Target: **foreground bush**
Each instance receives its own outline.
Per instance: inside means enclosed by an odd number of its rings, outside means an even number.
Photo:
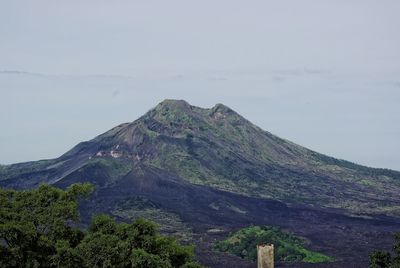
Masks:
[[[174,267],[186,267],[197,268],[202,266],[194,262],[193,246],[181,246],[175,239],[159,235],[155,224],[141,218],[130,224],[124,223],[117,224],[113,219],[106,215],[100,215],[93,218],[88,231],[83,231],[72,226],[79,221],[78,204],[79,199],[86,197],[92,190],[92,186],[88,184],[76,184],[71,186],[66,191],[47,185],[43,185],[36,189],[27,191],[0,190],[0,267],[135,267],[139,268]]]
[[[257,245],[268,243],[274,244],[274,260],[281,262],[300,262],[317,263],[333,261],[333,258],[314,251],[309,250],[304,247],[304,241],[290,233],[285,232],[278,228],[267,226],[249,226],[251,227],[244,228],[230,234],[226,240],[218,241],[215,245],[215,249],[222,252],[227,252],[245,259],[253,260],[257,260]]]
[[[395,234],[395,243],[393,247],[393,251],[395,254],[395,256],[390,256],[392,255],[388,252],[384,251],[375,251],[370,254],[370,268],[400,268],[400,233]]]

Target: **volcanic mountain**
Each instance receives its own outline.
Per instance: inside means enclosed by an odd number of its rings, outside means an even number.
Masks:
[[[389,248],[392,232],[400,229],[400,172],[366,167],[320,154],[278,137],[256,126],[225,105],[218,104],[209,109],[195,107],[182,100],[165,100],[134,122],[121,124],[89,141],[80,143],[59,158],[4,166],[0,166],[0,186],[18,189],[32,188],[42,183],[49,183],[63,188],[75,182],[92,182],[96,187],[96,191],[90,199],[82,204],[82,214],[85,221],[92,213],[109,212],[121,220],[129,220],[139,216],[148,217],[160,223],[162,230],[197,244],[199,257],[202,262],[213,267],[245,267],[254,264],[228,255],[212,251],[212,241],[220,239],[230,231],[253,224],[279,226],[306,238],[311,248],[335,257],[336,261],[322,266],[337,267],[350,267],[362,267],[367,260],[369,252],[375,248]],[[295,264],[299,267],[306,264]]]

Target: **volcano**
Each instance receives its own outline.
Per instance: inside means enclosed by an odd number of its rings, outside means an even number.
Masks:
[[[123,222],[142,216],[158,222],[162,231],[197,245],[197,256],[202,263],[211,267],[254,267],[255,263],[224,253],[213,251],[213,243],[225,237],[229,232],[251,225],[268,225],[280,227],[306,239],[310,248],[334,257],[334,262],[319,264],[294,263],[281,265],[291,267],[366,267],[369,253],[374,249],[390,249],[393,232],[400,230],[400,172],[391,170],[366,167],[318,153],[276,136],[256,126],[225,105],[218,104],[208,109],[193,106],[182,100],[165,100],[135,121],[119,125],[89,141],[82,142],[58,158],[54,159],[0,166],[0,186],[17,189],[27,189],[46,183],[64,188],[73,183],[90,182],[96,186],[95,194],[82,203],[81,212],[84,223],[88,221],[92,214],[109,213]]]

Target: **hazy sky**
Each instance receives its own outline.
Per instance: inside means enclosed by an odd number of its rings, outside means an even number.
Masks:
[[[59,156],[80,141],[88,140],[120,123],[134,120],[165,98],[185,99],[194,105],[210,107],[217,103],[224,103],[264,129],[317,151],[371,166],[400,169],[400,1],[302,0],[284,1],[236,1],[230,0],[174,1],[81,1],[34,1],[2,0],[0,5],[0,163],[4,164]]]

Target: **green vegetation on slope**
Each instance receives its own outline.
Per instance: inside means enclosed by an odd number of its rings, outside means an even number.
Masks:
[[[192,237],[193,233],[190,227],[185,224],[178,215],[170,212],[165,211],[160,208],[155,204],[149,200],[145,198],[141,197],[135,197],[131,198],[128,198],[117,204],[111,214],[121,218],[126,221],[130,221],[139,218],[143,218],[156,222],[160,227],[160,232],[176,238],[180,241],[188,243],[192,241]]]
[[[275,252],[275,260],[285,262],[301,262],[316,263],[333,261],[333,258],[304,248],[304,241],[301,239],[291,234],[284,232],[276,227],[262,226],[264,227],[255,226],[251,226],[230,234],[226,240],[218,241],[215,245],[215,249],[222,252],[227,252],[245,259],[256,260],[257,258],[257,245],[268,243],[274,244]]]
[[[34,161],[28,162],[9,165],[0,165],[0,180],[4,180],[23,174],[27,173],[31,173],[41,171],[47,167],[55,162],[55,160],[41,160],[37,161]]]
[[[141,218],[130,224],[125,223],[117,224],[113,219],[106,215],[100,215],[93,218],[87,232],[71,226],[79,221],[78,200],[90,193],[93,187],[89,184],[73,184],[66,191],[47,185],[43,185],[36,189],[27,191],[0,190],[0,267],[134,267],[139,268],[166,267],[201,268],[194,260],[193,246],[181,246],[174,238],[158,235],[155,223],[145,220]]]
[[[132,166],[129,164],[123,161],[111,158],[94,158],[89,161],[85,168],[89,168],[93,170],[95,172],[98,170],[102,170],[102,172],[107,172],[108,177],[111,179],[111,182],[117,180],[117,179],[122,177],[128,173],[132,170]]]

